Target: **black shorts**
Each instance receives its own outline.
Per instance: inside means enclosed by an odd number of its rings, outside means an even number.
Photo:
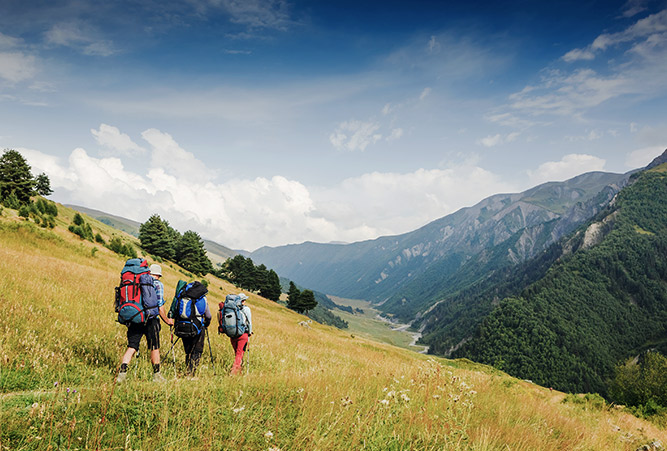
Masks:
[[[132,348],[138,351],[142,335],[146,336],[148,351],[161,348],[159,339],[161,326],[158,316],[153,318],[149,318],[146,324],[129,324],[127,332],[128,348]]]

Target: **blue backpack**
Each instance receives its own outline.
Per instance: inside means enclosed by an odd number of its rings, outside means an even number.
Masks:
[[[183,286],[182,281],[178,281],[177,292],[170,310],[170,314],[174,319],[174,334],[179,337],[184,338],[188,338],[197,336],[204,330],[204,313],[206,309],[206,293],[208,292],[204,285],[197,281],[188,284]]]
[[[246,318],[242,311],[241,299],[239,295],[233,295],[231,294],[226,296],[225,302],[219,305],[220,310],[218,314],[219,324],[218,332],[223,333],[232,338],[236,338],[241,336],[247,331]]]

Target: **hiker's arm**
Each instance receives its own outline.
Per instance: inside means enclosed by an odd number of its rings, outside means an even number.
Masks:
[[[206,302],[206,306],[204,314],[204,323],[205,327],[208,327],[210,324],[212,319],[212,315],[209,307],[208,302]]]
[[[171,326],[174,324],[174,320],[170,318],[167,317],[166,311],[164,307],[164,305],[163,305],[159,307],[159,315],[162,320],[168,325]]]

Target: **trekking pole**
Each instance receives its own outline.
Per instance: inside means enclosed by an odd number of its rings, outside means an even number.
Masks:
[[[250,371],[250,341],[249,339],[246,345],[246,351],[247,355],[246,362],[247,369],[246,374]]]
[[[174,343],[173,336],[174,338],[173,331],[173,326],[170,326],[170,340],[172,344],[172,349],[174,345]],[[176,353],[172,354],[173,366],[175,378],[176,380],[177,376],[175,365],[175,354]]]
[[[214,363],[213,358],[212,350],[210,341],[210,337],[208,333],[208,327],[205,327],[205,331],[208,342],[211,360],[212,366],[214,370],[214,375],[218,376],[217,375],[217,374]]]
[[[171,352],[174,347],[178,342],[180,340],[180,336],[179,338],[178,336],[175,342],[174,341],[170,349],[165,356],[164,359],[166,359]],[[174,358],[174,366],[175,364],[175,356]]]

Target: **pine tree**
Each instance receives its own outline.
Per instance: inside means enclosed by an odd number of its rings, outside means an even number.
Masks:
[[[26,204],[30,202],[30,198],[34,192],[33,190],[35,183],[31,173],[31,169],[27,162],[19,152],[15,150],[6,150],[0,158],[0,198],[6,199],[13,193],[18,200],[20,204]]]
[[[42,196],[47,196],[53,193],[53,190],[51,189],[50,180],[45,173],[40,173],[35,179],[35,193]]]
[[[299,311],[299,300],[301,292],[291,280],[290,283],[288,293],[287,307],[295,311]]]
[[[299,307],[301,311],[307,314],[308,312],[316,307],[318,303],[315,298],[314,294],[312,290],[304,290],[299,297]]]
[[[147,221],[140,226],[139,233],[139,239],[143,248],[155,255],[170,260],[174,260],[176,253],[176,243],[174,231],[167,222],[162,220],[159,215],[153,214]]]
[[[183,235],[176,248],[176,255],[177,263],[187,270],[199,275],[204,275],[212,271],[213,267],[206,253],[203,241],[197,232],[191,231],[186,231]]]
[[[260,290],[260,295],[266,298],[277,302],[280,298],[282,292],[279,277],[275,271],[271,269],[266,273],[265,284]]]

